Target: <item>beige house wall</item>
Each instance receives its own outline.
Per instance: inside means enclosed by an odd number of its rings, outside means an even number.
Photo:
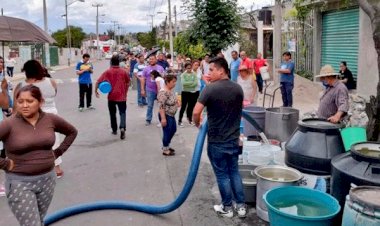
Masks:
[[[379,71],[377,61],[378,58],[375,49],[374,42],[372,36],[372,29],[369,17],[368,17],[364,11],[360,9],[359,24],[359,49],[358,66],[358,70],[357,93],[368,99],[369,99],[369,96],[376,94],[376,87],[378,83],[378,77]]]

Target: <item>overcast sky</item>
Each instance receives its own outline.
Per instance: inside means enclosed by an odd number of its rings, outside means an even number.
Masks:
[[[70,25],[79,26],[83,28],[85,32],[96,32],[96,8],[91,6],[95,3],[104,4],[99,9],[99,14],[105,14],[105,16],[100,16],[99,21],[104,23],[99,23],[99,33],[103,33],[108,29],[113,29],[113,25],[110,21],[117,21],[125,32],[129,32],[146,31],[150,29],[151,23],[151,17],[147,15],[154,15],[154,24],[158,26],[165,18],[166,14],[157,14],[157,12],[168,12],[168,0],[86,0],[83,2],[71,0],[67,0],[68,4],[68,19]],[[43,0],[0,0],[0,5],[3,9],[4,15],[25,19],[34,23],[43,28]],[[61,16],[65,14],[65,0],[46,0],[48,17],[48,27],[50,32],[65,28],[65,18]],[[255,9],[273,3],[273,0],[238,0],[239,5],[248,9],[254,4]],[[186,19],[186,15],[180,12],[187,11],[182,6],[182,0],[171,0],[172,7],[177,6],[177,20]]]

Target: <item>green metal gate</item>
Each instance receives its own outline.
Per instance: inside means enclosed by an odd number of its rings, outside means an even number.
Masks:
[[[357,75],[358,61],[359,37],[359,8],[353,8],[346,10],[330,11],[323,14],[322,25],[322,51],[321,58],[322,66],[328,64],[332,65],[338,72],[339,69],[339,65],[341,61],[346,61],[348,67],[356,79]]]
[[[53,66],[57,66],[59,63],[58,48],[57,46],[50,46],[50,65]]]

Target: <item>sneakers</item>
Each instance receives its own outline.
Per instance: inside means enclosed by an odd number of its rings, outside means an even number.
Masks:
[[[112,131],[112,133],[113,135],[117,135],[117,131]]]
[[[125,129],[121,129],[120,132],[120,139],[124,140],[125,138]]]
[[[150,126],[151,124],[151,122],[150,121],[146,121],[145,124],[145,126]]]
[[[184,126],[182,122],[180,122],[178,123],[179,127],[183,128]]]
[[[235,204],[234,207],[235,212],[238,214],[238,217],[243,218],[245,218],[247,214],[247,208],[246,204]]]
[[[232,207],[224,207],[224,205],[222,204],[218,205],[214,205],[214,209],[217,214],[222,217],[231,218],[232,218],[234,214],[233,215],[233,211]]]
[[[234,210],[236,212],[239,218],[245,218],[247,214],[247,208],[246,204],[236,204],[235,203],[234,208],[230,207],[226,207],[222,204],[218,205],[214,205],[214,209],[217,214],[222,217],[231,218],[232,218],[234,214]]]
[[[158,128],[162,127],[161,123],[158,123],[157,126]]]
[[[84,108],[83,107],[79,107],[78,110],[79,112],[83,112]]]
[[[91,105],[87,107],[87,109],[92,110],[94,110],[96,108]]]

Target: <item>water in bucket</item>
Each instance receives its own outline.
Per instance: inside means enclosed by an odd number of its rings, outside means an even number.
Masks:
[[[299,199],[295,197],[289,197],[284,196],[281,200],[278,200],[272,204],[275,208],[282,212],[287,213],[292,215],[301,216],[311,217],[328,215],[331,212],[329,208],[323,203],[305,199]]]

